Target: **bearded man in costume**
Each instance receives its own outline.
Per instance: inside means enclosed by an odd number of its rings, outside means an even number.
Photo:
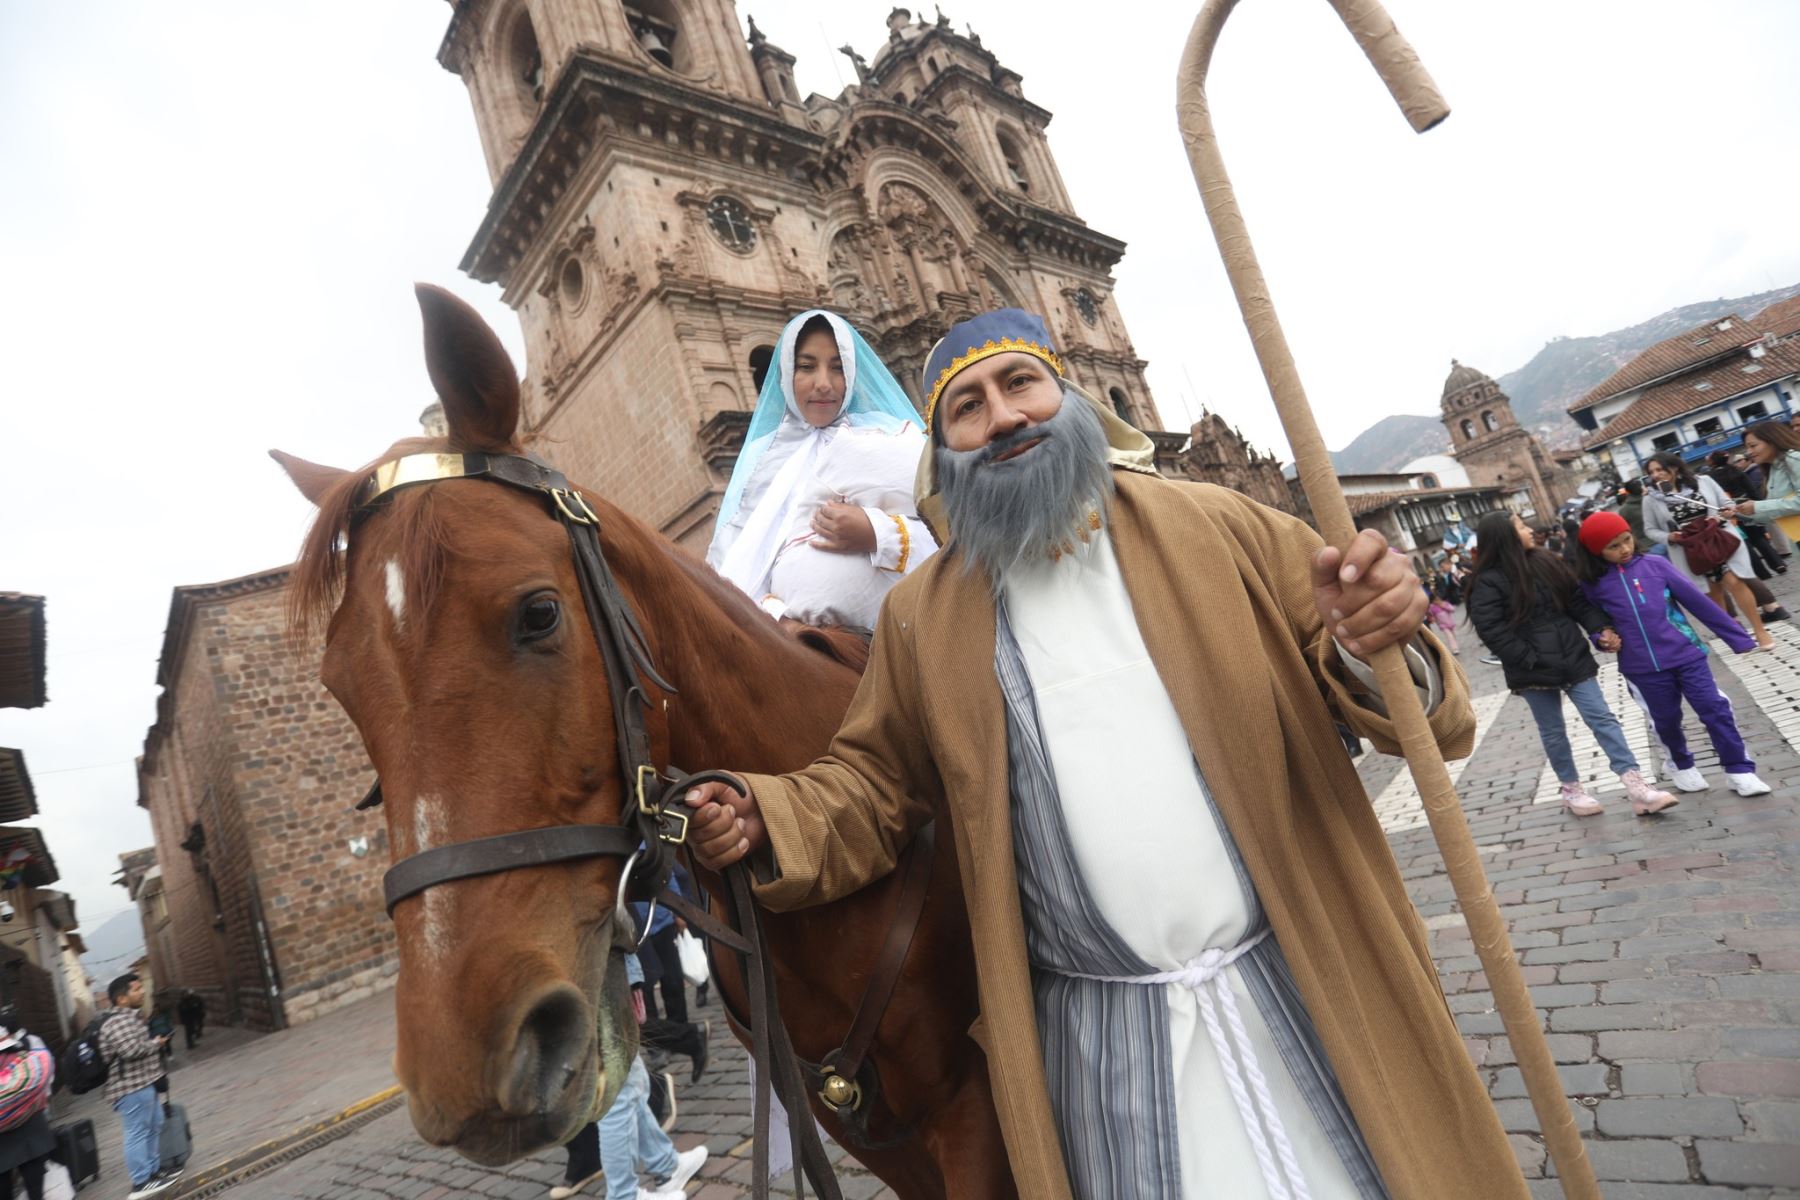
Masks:
[[[1366,531],[1341,555],[1301,522],[1225,489],[1157,477],[1149,440],[1066,380],[1041,319],[1004,309],[956,325],[930,355],[924,381],[930,442],[919,470],[920,511],[948,538],[946,548],[888,594],[861,687],[827,756],[791,776],[746,776],[747,796],[713,784],[691,790],[691,846],[712,869],[755,853],[761,901],[778,910],[837,899],[890,871],[913,831],[939,813],[949,818],[972,925],[983,1017],[970,1032],[988,1056],[998,1112],[1021,1196],[1091,1200],[1524,1197],[1511,1147],[1459,1038],[1387,842],[1335,727],[1339,720],[1389,754],[1400,752],[1371,671],[1358,657],[1403,642],[1443,753],[1469,753],[1474,723],[1462,672],[1420,628],[1426,600],[1406,562]]]

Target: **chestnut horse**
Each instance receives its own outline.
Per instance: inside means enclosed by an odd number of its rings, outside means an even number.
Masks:
[[[296,619],[329,619],[321,678],[356,724],[381,781],[394,860],[434,847],[530,828],[577,823],[620,823],[625,803],[604,665],[585,616],[569,539],[538,496],[515,488],[461,479],[395,492],[362,516],[357,505],[373,466],[349,472],[275,455],[319,512],[293,576]],[[567,1140],[614,1091],[636,1042],[617,1020],[617,983],[606,984],[619,860],[587,859],[456,880],[398,902],[393,912],[398,949],[396,1072],[421,1137],[494,1165]],[[779,773],[803,767],[825,751],[858,684],[857,672],[784,632],[714,572],[596,495],[582,492],[599,518],[602,547],[673,695],[645,683],[652,750],[659,764]],[[951,837],[941,837],[926,905],[872,1051],[881,1093],[867,1133],[880,1150],[844,1145],[903,1198],[1014,1196],[982,1051],[966,1034],[977,1013],[973,954]],[[785,1025],[800,1056],[818,1062],[846,1037],[899,897],[899,872],[833,905],[764,917]],[[447,416],[449,439],[408,439],[376,462],[423,452],[520,453],[518,380],[504,348],[474,310],[441,289],[420,286],[428,372]],[[719,990],[742,1013],[748,998],[733,955],[718,954]],[[827,1128],[844,1141],[836,1116],[815,1096],[811,1102]]]

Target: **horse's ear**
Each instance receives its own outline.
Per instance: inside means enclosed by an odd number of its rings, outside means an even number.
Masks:
[[[442,403],[453,446],[466,450],[501,451],[514,448],[520,401],[519,381],[507,351],[475,309],[445,289],[422,283],[414,287],[422,311],[426,362],[431,382]]]
[[[321,504],[322,498],[329,489],[352,472],[311,462],[272,448],[268,453],[286,472],[291,480],[305,497],[317,506]]]

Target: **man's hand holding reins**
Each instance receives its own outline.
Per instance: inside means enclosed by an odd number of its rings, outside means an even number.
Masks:
[[[767,844],[767,833],[753,793],[747,787],[742,795],[723,782],[706,782],[689,789],[684,798],[691,812],[686,842],[701,865],[710,870],[718,871],[739,861]]]
[[[1317,609],[1329,633],[1350,653],[1364,660],[1387,646],[1406,642],[1419,631],[1430,600],[1404,555],[1391,551],[1381,533],[1367,529],[1358,534],[1344,553],[1333,547],[1322,548],[1312,559],[1312,579]]]

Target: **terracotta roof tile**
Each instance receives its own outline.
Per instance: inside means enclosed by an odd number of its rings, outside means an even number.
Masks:
[[[1763,334],[1755,325],[1734,314],[1707,322],[1656,344],[1646,349],[1569,407],[1568,412],[1575,413],[1613,396],[1717,357],[1760,338]],[[1724,321],[1731,321],[1730,329],[1722,331],[1716,327]]]
[[[1751,322],[1765,333],[1778,338],[1786,338],[1800,333],[1800,294],[1767,307],[1751,318]]]
[[[1600,429],[1584,438],[1583,447],[1593,448],[1693,410],[1728,399],[1771,382],[1800,373],[1800,339],[1771,346],[1759,360],[1741,352],[1707,368],[1685,374],[1646,390],[1635,402]]]

